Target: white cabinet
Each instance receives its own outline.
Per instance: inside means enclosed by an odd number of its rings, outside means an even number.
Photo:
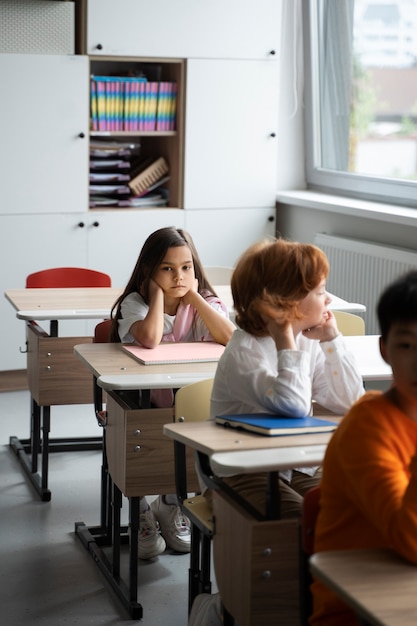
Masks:
[[[266,59],[279,51],[282,14],[282,0],[164,0],[87,0],[86,5],[87,24],[85,54],[92,54],[190,58],[241,58]]]
[[[2,104],[0,127],[2,142],[0,230],[1,291],[24,286],[27,275],[33,271],[61,265],[85,266],[109,273],[115,286],[125,286],[145,240],[151,232],[164,226],[184,227],[191,233],[204,265],[231,265],[251,243],[275,232],[274,214],[278,151],[277,123],[282,0],[151,0],[79,0],[80,14],[85,10],[84,49],[93,59],[81,55],[1,54]],[[144,153],[159,151],[171,163],[170,208],[152,209],[88,210],[90,71],[114,70],[116,64],[134,64],[138,61],[161,64],[168,77],[179,85],[177,131],[139,137]],[[18,351],[25,343],[25,323],[16,319],[12,306],[3,297],[0,306],[3,324],[0,370],[25,368],[26,356]]]
[[[87,229],[78,225],[83,222],[82,217],[74,214],[41,215],[29,214],[30,215],[1,216],[0,240],[1,262],[3,270],[0,276],[0,289],[1,295],[9,289],[25,287],[26,276],[33,272],[50,267],[61,266],[85,266],[87,259]],[[25,347],[25,321],[17,320],[15,310],[3,295],[0,301],[0,316],[2,321],[0,361],[0,371],[26,368],[26,356],[18,350]],[[71,334],[68,328],[67,334]]]
[[[187,61],[184,188],[184,209],[271,207],[275,206],[278,149],[277,143],[279,70],[276,62],[236,60],[228,61],[198,59]]]
[[[148,236],[154,231],[165,226],[173,226],[183,229],[185,220],[184,211],[171,209],[128,210],[121,209],[113,211],[90,212],[87,219],[90,225],[88,229],[88,258],[87,263],[89,267],[108,273],[112,278],[113,287],[123,287],[127,284],[136,262],[143,244]]]
[[[0,214],[78,212],[85,210],[88,197],[88,140],[89,124],[88,61],[86,57],[74,56],[11,54],[0,54],[0,69],[2,100],[1,104],[0,131],[2,146],[2,154],[0,174],[1,190]]]
[[[250,209],[206,210],[185,211],[185,228],[192,236],[203,264],[208,266],[221,265],[233,267],[243,251],[253,243],[269,236],[274,236],[276,227],[274,209],[265,209],[254,208]]]

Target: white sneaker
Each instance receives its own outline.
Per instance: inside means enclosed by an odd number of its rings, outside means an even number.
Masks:
[[[163,502],[162,496],[158,496],[150,505],[152,511],[160,526],[162,536],[163,536],[167,545],[174,551],[184,553],[190,552],[191,546],[191,540],[190,521],[182,512],[181,508],[177,505],[170,505]]]
[[[189,617],[188,626],[222,626],[223,622],[222,615],[220,594],[210,594],[204,593],[196,596]]]
[[[151,559],[163,553],[166,548],[166,544],[162,536],[161,537],[159,526],[151,510],[150,509],[140,514],[139,524],[138,547],[138,557],[141,559]]]

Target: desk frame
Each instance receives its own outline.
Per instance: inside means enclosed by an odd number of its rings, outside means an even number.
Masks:
[[[92,403],[94,391],[92,383],[86,379],[84,369],[73,355],[73,346],[77,343],[92,343],[92,337],[58,337],[58,320],[51,320],[49,336],[35,321],[27,321],[27,352],[29,387],[31,396],[30,437],[25,439],[20,439],[16,436],[10,436],[9,441],[10,447],[17,457],[41,500],[46,502],[51,500],[52,495],[48,485],[49,453],[88,450],[101,450],[103,446],[102,436],[92,437],[80,437],[50,438],[51,405],[55,405]],[[41,463],[39,468],[39,455],[41,455]]]
[[[132,619],[140,619],[143,615],[143,607],[138,601],[138,535],[140,514],[139,510],[140,494],[153,493],[170,493],[176,491],[173,479],[174,460],[172,457],[172,468],[166,463],[167,455],[172,454],[170,443],[165,437],[146,450],[146,439],[150,440],[149,433],[162,431],[162,425],[174,417],[172,408],[164,409],[150,409],[150,393],[148,389],[109,391],[107,401],[108,422],[105,427],[103,453],[100,525],[87,527],[84,522],[75,522],[75,533],[90,554]],[[136,428],[136,424],[141,426],[142,447],[145,452],[145,463],[149,465],[149,471],[144,474],[139,469],[135,480],[136,468],[140,466],[132,460],[132,433]],[[127,582],[121,575],[121,548],[129,543],[129,572]],[[122,498],[124,494],[129,501],[129,523],[131,530],[129,538],[128,527],[121,525]],[[189,479],[194,472],[192,455],[189,453],[188,468],[185,461],[184,467]],[[152,446],[157,446],[163,451],[158,458],[152,458]],[[117,458],[112,454],[115,444],[119,452]],[[134,472],[123,471],[131,463]],[[197,490],[197,481],[194,475],[192,488]],[[104,548],[111,548],[111,559],[107,555]],[[156,463],[162,464],[160,470],[153,469]]]

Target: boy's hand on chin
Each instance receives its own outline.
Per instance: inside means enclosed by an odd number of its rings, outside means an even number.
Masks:
[[[304,329],[302,331],[303,336],[313,340],[317,340],[321,342],[325,342],[333,340],[336,336],[340,334],[338,330],[336,321],[331,311],[327,311],[323,319],[323,323],[310,328]]]

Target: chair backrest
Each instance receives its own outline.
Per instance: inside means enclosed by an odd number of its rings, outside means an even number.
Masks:
[[[175,421],[202,421],[207,420],[210,416],[210,400],[213,383],[213,378],[201,381],[195,382],[178,389],[175,395],[174,414],[175,412]]]
[[[209,281],[213,286],[218,285],[230,285],[231,278],[234,268],[226,266],[205,266],[204,270]]]
[[[315,528],[320,506],[319,503],[321,490],[320,484],[308,490],[304,495],[300,525],[300,610],[301,626],[308,626],[308,621],[312,611],[312,597],[310,587],[312,580],[309,568],[309,557],[314,553],[314,542]]]
[[[38,271],[27,276],[26,281],[26,288],[62,288],[105,287],[111,287],[111,279],[109,275],[98,271],[85,268],[71,267],[57,267]]]
[[[95,327],[94,332],[93,343],[106,343],[110,342],[110,336],[112,324],[112,320],[110,318],[99,323]]]
[[[303,503],[301,520],[302,534],[302,548],[304,553],[309,556],[313,555],[314,547],[314,535],[317,518],[319,511],[320,490],[320,485],[313,487],[306,492],[303,499]]]
[[[332,311],[336,319],[338,327],[341,333],[346,336],[355,335],[365,335],[365,324],[364,320],[360,316],[343,311]]]

